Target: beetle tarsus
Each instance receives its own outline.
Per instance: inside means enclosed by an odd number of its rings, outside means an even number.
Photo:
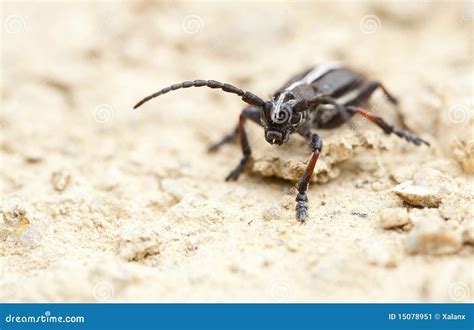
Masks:
[[[296,198],[296,202],[297,202],[295,210],[296,210],[296,220],[304,222],[308,216],[308,199],[306,193],[301,194],[299,192]]]
[[[244,156],[241,160],[240,162],[234,170],[232,170],[226,178],[225,180],[228,181],[237,181],[240,175],[245,169],[247,163],[249,159],[249,158]]]
[[[300,221],[304,221],[308,214],[308,198],[306,194],[309,184],[309,182],[314,171],[315,166],[322,148],[322,140],[318,134],[312,134],[310,140],[310,147],[313,152],[312,156],[297,186],[298,194],[296,198],[296,219]]]

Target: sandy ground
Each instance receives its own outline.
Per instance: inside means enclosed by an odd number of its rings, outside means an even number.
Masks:
[[[214,3],[90,2],[80,3],[2,2],[2,81],[1,138],[0,297],[2,301],[359,301],[471,301],[473,297],[473,221],[474,122],[473,103],[473,3],[436,2],[406,3],[337,2],[289,3]],[[181,91],[156,100],[137,111],[130,110],[137,100],[163,86],[189,79],[214,79],[231,83],[266,97],[299,70],[330,60],[339,60],[381,81],[402,100],[399,108],[409,129],[431,142],[432,147],[418,147],[396,137],[387,136],[362,118],[354,119],[356,131],[345,128],[321,132],[326,145],[309,192],[311,218],[303,225],[294,220],[294,184],[311,154],[303,139],[295,135],[287,146],[275,147],[265,144],[260,127],[248,125],[255,160],[236,184],[222,180],[241,158],[238,144],[230,144],[215,154],[208,154],[205,147],[233,128],[243,104],[235,96],[203,89]],[[376,92],[368,108],[400,126],[395,109]]]

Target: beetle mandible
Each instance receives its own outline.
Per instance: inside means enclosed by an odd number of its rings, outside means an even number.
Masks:
[[[376,80],[369,80],[361,74],[347,68],[336,62],[319,65],[296,75],[274,93],[270,100],[265,101],[253,93],[241,89],[229,84],[211,80],[199,80],[187,81],[169,86],[144,98],[135,105],[134,109],[153,98],[177,89],[203,86],[238,95],[246,103],[250,105],[242,110],[236,128],[226,135],[218,142],[209,147],[209,151],[215,151],[225,144],[239,137],[243,156],[236,168],[226,177],[226,181],[237,180],[251,157],[251,149],[249,145],[244,125],[246,120],[250,120],[263,127],[266,141],[273,145],[281,145],[287,142],[291,133],[298,133],[308,141],[312,154],[304,172],[297,185],[296,208],[296,220],[303,221],[308,217],[308,199],[306,194],[311,177],[322,148],[322,138],[311,129],[328,129],[337,127],[348,121],[356,114],[362,115],[378,126],[387,134],[394,134],[417,145],[424,144],[430,146],[428,142],[402,129],[396,128],[385,121],[382,117],[361,108],[377,88],[381,89],[388,100],[393,104],[397,104],[397,99],[389,93],[382,83]]]

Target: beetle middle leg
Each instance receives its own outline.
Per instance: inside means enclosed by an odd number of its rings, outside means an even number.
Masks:
[[[219,150],[221,146],[233,141],[239,136],[239,123],[230,133],[224,135],[217,143],[211,144],[208,148],[208,152],[214,152]],[[242,110],[241,114],[247,119],[249,119],[258,124],[261,125],[260,118],[260,112],[258,108],[253,107],[249,107]]]
[[[348,106],[350,107],[346,107],[346,110],[352,113],[356,113],[364,116],[370,121],[374,123],[382,129],[385,133],[390,134],[394,134],[411,142],[417,145],[423,143],[429,146],[430,144],[426,141],[404,130],[396,128],[388,123],[381,117],[373,113],[358,107]]]
[[[298,195],[297,193],[296,202],[297,202],[295,210],[296,210],[296,216],[297,220],[301,221],[305,220],[308,214],[308,198],[306,193],[308,188],[309,182],[314,171],[315,166],[319,156],[322,149],[322,140],[318,134],[312,134],[310,137],[310,146],[313,153],[309,162],[304,172],[297,185]]]
[[[226,178],[226,182],[232,180],[234,181],[238,179],[240,175],[244,170],[247,163],[251,156],[251,149],[248,140],[246,132],[244,127],[246,119],[249,119],[259,124],[260,124],[260,111],[256,108],[247,108],[242,111],[239,117],[239,121],[235,131],[240,138],[240,142],[242,150],[243,156],[241,160],[234,170],[232,170]],[[222,145],[232,140],[232,139],[227,138],[230,134],[224,137],[221,141],[215,144],[213,150],[218,149]],[[212,149],[212,145],[210,149]]]

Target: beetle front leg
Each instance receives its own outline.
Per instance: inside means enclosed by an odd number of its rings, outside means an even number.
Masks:
[[[247,163],[251,156],[251,149],[248,140],[244,125],[247,118],[256,122],[257,118],[259,119],[260,114],[258,109],[248,108],[242,111],[239,117],[239,122],[237,127],[237,131],[240,137],[240,142],[242,150],[243,156],[241,160],[235,169],[229,173],[230,174],[226,177],[226,181],[234,181],[238,179],[240,175],[244,170]]]
[[[218,150],[222,146],[232,141],[237,137],[239,133],[238,130],[238,125],[233,131],[229,133],[224,136],[217,142],[213,144],[208,147],[208,152],[214,152]]]
[[[313,153],[311,158],[302,176],[299,181],[297,186],[298,194],[296,198],[296,219],[299,221],[303,221],[307,218],[308,212],[308,198],[306,194],[307,189],[317,161],[319,156],[322,149],[322,140],[318,134],[312,134],[311,139],[310,146]]]
[[[215,152],[220,149],[220,147],[230,142],[231,142],[239,136],[239,123],[230,133],[225,135],[217,142],[213,144],[208,147],[208,152]],[[261,126],[260,117],[260,112],[258,108],[253,107],[249,107],[244,109],[241,113],[247,119],[249,119]]]

